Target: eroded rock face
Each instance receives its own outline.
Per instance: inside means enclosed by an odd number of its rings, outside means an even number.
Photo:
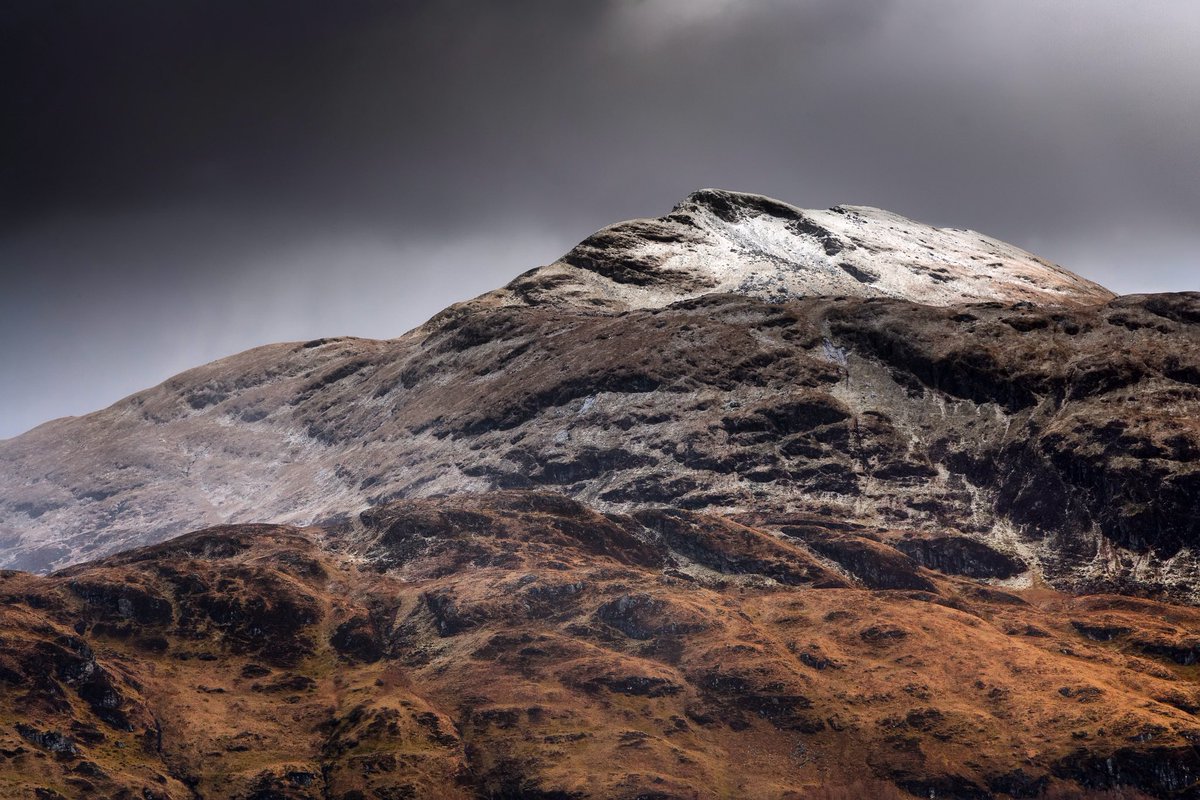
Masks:
[[[1193,608],[1111,595],[1076,598],[1044,590],[1006,592],[968,578],[940,575],[893,548],[894,533],[811,514],[778,519],[789,535],[711,515],[650,509],[608,515],[559,494],[508,492],[391,503],[322,528],[226,525],[43,577],[11,572],[0,576],[0,783],[6,796],[192,798],[534,797],[661,798],[852,796],[1067,797],[1118,789],[1123,797],[1180,797],[1193,790],[1200,693],[1193,678],[1200,614]]]

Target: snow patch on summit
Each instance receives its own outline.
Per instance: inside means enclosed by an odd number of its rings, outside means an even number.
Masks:
[[[711,293],[735,293],[778,302],[813,296],[889,297],[942,306],[976,302],[1029,302],[1037,305],[1080,306],[1106,302],[1115,296],[1106,289],[1024,250],[973,231],[932,227],[877,208],[841,205],[827,210],[804,210],[763,196],[708,189],[691,194],[663,218],[626,221],[597,231],[552,265],[525,274],[491,297],[505,304],[592,306],[607,309],[654,308]]]

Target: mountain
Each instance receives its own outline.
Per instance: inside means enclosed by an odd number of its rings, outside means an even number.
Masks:
[[[269,345],[191,370],[89,416],[54,421],[0,445],[0,580],[0,796],[368,800],[419,797],[579,798],[1200,797],[1200,635],[1200,292],[1119,297],[1033,255],[972,232],[936,229],[863,206],[809,212],[760,196],[704,189],[662,217],[602,229],[562,257],[390,341],[339,338]]]
[[[811,510],[1003,552],[1024,565],[1012,579],[1070,588],[1121,589],[1126,583],[1192,597],[1199,472],[1200,297],[1184,294],[1120,298],[1027,254],[972,233],[939,230],[871,210],[802,211],[762,197],[709,190],[693,194],[665,218],[624,223],[595,234],[555,264],[526,273],[505,288],[451,308],[395,340],[330,339],[260,348],[198,368],[86,417],[60,420],[0,444],[0,553],[6,566],[40,571],[156,541],[205,525],[265,521],[310,525],[397,498],[505,488],[550,487],[609,511],[655,503],[725,513]],[[852,278],[846,268],[881,276],[872,283]],[[791,297],[836,286],[841,295]]]

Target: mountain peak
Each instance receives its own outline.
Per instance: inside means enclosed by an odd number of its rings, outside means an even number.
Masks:
[[[809,296],[888,297],[941,306],[975,302],[1028,302],[1045,306],[1088,306],[1113,299],[1110,291],[1024,250],[973,231],[932,227],[884,210],[863,206],[840,205],[826,210],[805,210],[766,196],[709,188],[691,193],[663,217],[622,222],[597,231],[551,265],[524,274],[492,297],[506,303],[583,306],[611,309],[650,308],[709,293],[734,293],[778,302]]]

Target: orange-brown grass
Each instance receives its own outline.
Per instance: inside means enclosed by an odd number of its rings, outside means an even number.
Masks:
[[[214,529],[45,578],[10,572],[0,580],[0,795],[218,798],[540,797],[805,798],[879,797],[1166,797],[1193,790],[1200,687],[1188,658],[1200,627],[1197,609],[1117,596],[1073,597],[1040,589],[1024,594],[918,570],[933,590],[872,590],[795,541],[709,518],[695,518],[687,531],[722,530],[716,566],[690,567],[632,517],[605,516],[554,496],[516,494],[399,503],[329,530],[246,525]],[[756,565],[796,581],[789,585],[754,571]]]

